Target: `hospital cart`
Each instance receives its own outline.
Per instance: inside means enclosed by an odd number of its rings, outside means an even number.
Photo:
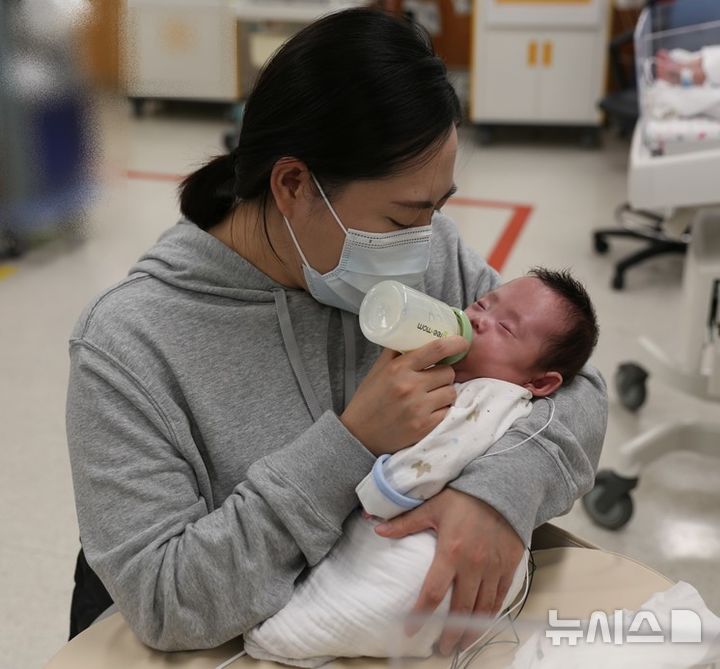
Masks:
[[[614,377],[620,402],[628,409],[637,411],[645,402],[648,370],[677,390],[707,401],[720,402],[720,193],[717,176],[720,172],[720,120],[703,117],[685,118],[681,115],[657,117],[658,94],[665,95],[667,84],[656,79],[655,57],[659,50],[680,48],[696,52],[702,45],[720,45],[720,21],[662,30],[664,15],[672,11],[672,3],[663,3],[643,11],[637,26],[635,40],[641,107],[641,116],[634,133],[630,155],[629,196],[633,208],[653,210],[668,209],[672,212],[664,224],[669,235],[682,235],[686,229],[690,230],[688,253],[684,269],[682,313],[673,320],[680,336],[676,355],[667,354],[647,336],[640,339],[643,356],[642,365],[634,362],[622,364]],[[583,498],[584,508],[598,525],[617,530],[628,522],[634,512],[630,491],[637,486],[642,468],[672,450],[689,450],[720,457],[720,423],[678,419],[656,427],[623,445],[620,450],[620,465],[616,471],[598,472],[594,489]],[[719,88],[706,93],[720,96]],[[674,95],[684,93],[681,89],[669,91]],[[697,93],[687,86],[689,94]]]

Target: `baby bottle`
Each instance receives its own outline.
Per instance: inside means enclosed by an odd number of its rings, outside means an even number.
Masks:
[[[420,347],[435,339],[455,335],[463,336],[471,343],[473,334],[471,323],[464,312],[396,281],[388,280],[377,284],[368,291],[360,306],[359,321],[361,329],[366,338],[379,345],[400,352],[407,352]],[[453,364],[466,357],[467,351],[441,360],[441,364]]]

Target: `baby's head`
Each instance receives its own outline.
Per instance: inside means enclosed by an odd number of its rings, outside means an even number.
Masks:
[[[588,360],[597,342],[598,328],[594,308],[584,287],[566,271],[554,271],[535,267],[527,275],[504,284],[486,294],[465,310],[474,330],[474,336],[468,355],[454,366],[456,373],[455,381],[460,382],[482,377],[495,378],[518,384],[528,389],[537,397],[547,396],[574,377]]]

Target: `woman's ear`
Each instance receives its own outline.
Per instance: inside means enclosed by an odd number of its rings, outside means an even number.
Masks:
[[[527,389],[531,392],[534,397],[545,397],[556,391],[563,384],[563,377],[559,372],[551,371],[544,374],[534,379],[523,385]]]
[[[291,157],[284,157],[277,160],[272,169],[270,179],[270,187],[276,206],[281,213],[292,222],[295,219],[303,219],[307,209],[311,205],[315,189],[310,171],[302,160]]]

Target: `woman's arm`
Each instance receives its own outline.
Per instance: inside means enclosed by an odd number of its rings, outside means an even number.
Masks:
[[[435,556],[415,606],[417,612],[431,612],[439,605],[449,588],[454,586],[450,612],[460,615],[491,613],[497,611],[510,585],[517,564],[536,524],[569,510],[576,498],[591,487],[606,427],[607,403],[605,385],[598,372],[589,367],[555,399],[559,406],[551,426],[535,439],[509,453],[472,461],[449,487],[419,507],[375,529],[380,535],[397,538],[430,528],[437,532],[438,542]],[[452,221],[442,214],[433,219],[433,252],[424,287],[428,293],[454,306],[463,308],[499,283],[499,276],[481,257],[463,244]],[[496,452],[511,447],[543,425],[548,418],[546,402],[536,402],[531,414],[492,448]],[[467,634],[459,627],[445,632],[439,643],[440,652],[448,652],[457,642],[464,646],[473,640],[472,632]]]
[[[339,538],[343,521],[356,503],[354,488],[376,460],[329,411],[294,441],[254,463],[225,500],[213,500],[208,475],[188,418],[178,408],[150,393],[132,372],[90,343],[74,340],[71,346],[71,369],[67,408],[67,428],[81,539],[89,564],[95,569],[135,633],[149,646],[164,650],[211,648],[240,634],[280,609],[291,596],[295,580],[307,564],[316,564]]]
[[[592,488],[603,442],[607,419],[607,400],[604,380],[594,368],[586,367],[569,386],[562,388],[553,395],[555,410],[552,422],[538,435],[510,452],[498,454],[522,441],[544,426],[550,416],[547,401],[535,401],[532,413],[519,421],[489,449],[488,454],[495,453],[494,457],[472,461],[457,479],[450,484],[451,488],[471,495],[487,503],[503,515],[528,547],[533,528],[554,517],[568,513],[577,498]]]
[[[554,395],[556,409],[553,421],[540,435],[510,453],[470,463],[451,487],[480,499],[499,511],[508,521],[527,546],[534,527],[553,517],[568,512],[576,499],[592,487],[607,424],[607,396],[605,383],[597,370],[588,365],[569,386],[563,388]],[[455,306],[464,307],[500,283],[499,276],[479,255],[463,243],[453,222],[440,214],[433,221],[433,254],[426,281],[428,292]],[[536,401],[532,413],[497,442],[489,452],[503,451],[543,427],[548,417],[547,401]]]

